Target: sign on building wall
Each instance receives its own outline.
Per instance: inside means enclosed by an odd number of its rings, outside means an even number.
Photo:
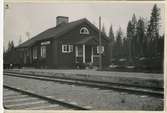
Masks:
[[[44,41],[46,42],[41,42],[41,45],[49,45],[50,43],[50,41]]]

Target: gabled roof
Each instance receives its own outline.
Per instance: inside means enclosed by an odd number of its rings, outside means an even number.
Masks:
[[[57,38],[59,37],[65,33],[79,25],[84,22],[86,22],[94,29],[98,31],[98,29],[90,22],[85,18],[82,19],[68,23],[64,24],[61,24],[55,27],[48,29],[41,33],[28,40],[24,42],[16,48],[24,48],[32,46],[32,45],[38,41],[46,40],[55,37],[53,38]],[[106,39],[107,40],[108,40],[107,36],[103,34],[102,34]]]

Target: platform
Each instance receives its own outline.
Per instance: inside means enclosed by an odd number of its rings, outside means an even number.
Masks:
[[[104,71],[86,70],[65,70],[47,69],[13,69],[9,71],[21,72],[25,74],[45,75],[49,76],[53,76],[67,78],[79,79],[88,80],[98,81],[105,82],[117,83],[129,85],[134,85],[144,87],[162,88],[164,87],[164,78],[163,74],[144,73],[124,72],[116,72]]]

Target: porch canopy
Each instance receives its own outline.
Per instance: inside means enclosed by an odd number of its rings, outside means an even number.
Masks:
[[[97,51],[97,46],[99,45],[99,41],[97,36],[87,36],[89,37],[84,37],[78,41],[77,41],[74,43],[73,44],[77,46],[75,46],[76,62],[90,63],[89,62],[96,64],[94,63],[98,64],[98,60],[100,58],[98,58],[99,56],[96,51]],[[104,41],[106,40],[103,40],[102,43],[103,46],[105,43]]]
[[[89,36],[87,37],[83,37],[83,39],[81,39],[78,41],[74,42],[75,45],[84,45],[82,44],[87,45],[99,45],[99,40],[98,36]],[[106,40],[102,39],[102,45],[106,45]]]

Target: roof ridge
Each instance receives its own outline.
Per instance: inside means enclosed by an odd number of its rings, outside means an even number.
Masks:
[[[97,31],[98,29],[95,25],[90,22],[87,18],[81,18],[81,19],[69,22],[70,23],[63,24],[59,26],[55,26],[47,29],[40,33],[28,40],[23,42],[23,43],[18,46],[18,48],[30,47],[31,46],[35,43],[39,41],[45,40],[49,40],[51,38],[57,38],[61,36],[63,34],[67,32],[72,29],[78,25],[82,24],[83,22],[87,22],[90,26]]]
[[[73,21],[70,22],[59,26],[55,26],[47,29],[36,35],[29,39],[25,41],[21,44],[16,47],[20,48],[18,47],[24,47],[26,45],[30,45],[26,43],[35,43],[37,41],[42,40],[42,38],[35,39],[38,37],[43,34],[46,34],[46,32],[54,30],[54,29],[58,31],[62,28],[66,26],[66,25],[69,26],[73,24],[74,23],[79,24],[81,24],[77,22],[82,22],[88,19],[84,18],[81,18],[81,19]]]

